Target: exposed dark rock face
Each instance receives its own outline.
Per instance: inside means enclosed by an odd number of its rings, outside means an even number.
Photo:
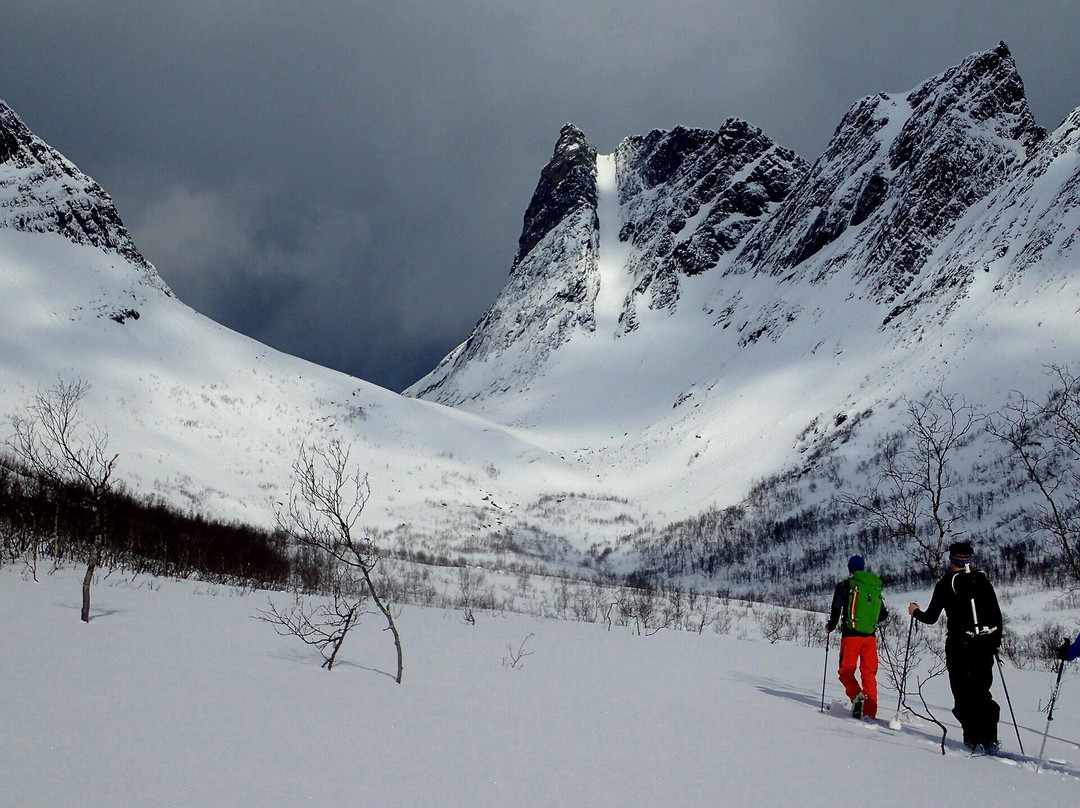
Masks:
[[[514,265],[519,264],[542,239],[575,211],[585,206],[594,210],[597,205],[596,150],[587,140],[583,132],[571,124],[566,124],[562,129],[551,160],[543,170],[524,219],[524,224]]]
[[[448,355],[432,373],[416,384],[409,393],[454,405],[477,394],[457,387],[459,373],[468,366],[477,366],[497,359],[502,364],[496,378],[485,378],[478,383],[483,396],[493,391],[508,392],[527,386],[548,355],[567,340],[576,328],[591,332],[595,328],[594,303],[599,287],[597,268],[598,241],[596,151],[577,127],[567,124],[562,129],[551,160],[543,170],[526,215],[518,249],[507,285],[464,342]]]
[[[673,309],[679,298],[680,277],[698,275],[714,267],[721,256],[737,248],[745,236],[787,196],[807,172],[809,165],[789,150],[778,146],[756,127],[737,119],[729,119],[718,131],[678,128],[625,139],[617,151],[619,196],[624,220],[619,239],[633,243],[629,268],[636,280],[635,296],[648,294],[651,308]],[[628,330],[636,322],[631,309],[626,320]]]
[[[117,253],[130,262],[149,271],[149,277],[166,292],[165,286],[135,245],[121,219],[110,196],[98,184],[29,130],[16,114],[0,101],[0,227],[9,227],[28,232],[56,233],[78,244],[86,244]]]
[[[826,151],[814,165],[802,186],[761,229],[748,240],[734,264],[734,271],[786,275],[793,272],[819,282],[846,266],[874,299],[888,304],[904,293],[924,269],[928,256],[966,210],[1003,182],[1046,136],[1036,124],[1025,99],[1023,85],[1007,46],[1003,42],[995,49],[974,55],[900,99],[881,94],[857,102],[844,117]]]
[[[796,325],[813,327],[840,300],[859,300],[880,316],[879,325],[916,341],[927,317],[945,317],[965,294],[976,271],[1009,265],[999,284],[1048,255],[1066,255],[1080,239],[1080,166],[1064,165],[1076,157],[1077,121],[1050,137],[1034,121],[1009,49],[1001,42],[901,95],[877,94],[855,103],[841,120],[827,148],[813,167],[745,122],[732,118],[716,131],[680,127],[625,139],[615,154],[615,192],[609,189],[606,163],[598,186],[595,151],[576,127],[565,127],[530,205],[510,280],[490,311],[464,343],[411,392],[451,404],[522,389],[541,373],[553,352],[578,332],[599,338],[613,335],[596,325],[600,266],[620,302],[603,295],[604,325],[614,306],[620,312],[615,336],[624,337],[641,328],[647,311],[690,316],[687,293],[691,283],[709,326],[726,332],[739,350],[780,342]],[[838,348],[826,333],[808,347],[811,353]],[[600,255],[600,227],[605,228],[603,247],[621,246],[615,257]],[[1065,175],[1073,180],[1043,191],[1042,187]],[[614,217],[609,193],[618,193],[618,221]],[[609,240],[612,223],[618,227],[618,243]]]

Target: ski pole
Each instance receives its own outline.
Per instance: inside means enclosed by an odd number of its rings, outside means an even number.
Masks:
[[[821,704],[820,712],[824,712],[826,683],[827,679],[828,669],[829,643],[830,642],[831,632],[827,632],[825,650],[825,667],[823,675],[823,682]]]
[[[898,702],[896,710],[897,716],[899,716],[906,689],[906,679],[908,672],[908,667],[910,656],[910,648],[915,622],[913,614],[910,619],[909,630],[907,636],[902,674],[899,689]]]
[[[1056,680],[1050,699],[1047,712],[1048,714],[1046,726],[1043,736],[1037,763],[1036,772],[1040,773],[1047,738],[1051,721],[1053,720],[1053,713],[1054,707],[1060,688],[1062,676],[1064,668],[1064,660],[1058,662],[1058,668]]]
[[[1005,695],[1016,734],[1021,754],[1025,754],[1019,731],[1005,679],[1002,660],[999,655],[995,654],[999,671],[999,675]]]

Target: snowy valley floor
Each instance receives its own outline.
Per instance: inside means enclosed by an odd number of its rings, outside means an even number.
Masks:
[[[866,803],[878,806],[980,805],[1075,805],[1080,797],[1080,679],[1074,669],[1066,676],[1047,748],[1051,763],[1040,775],[1023,759],[970,758],[959,743],[944,677],[928,686],[932,709],[951,726],[946,756],[941,755],[935,726],[912,721],[899,733],[819,712],[824,658],[822,649],[665,631],[649,638],[593,625],[479,614],[476,626],[465,625],[458,613],[406,607],[399,620],[406,655],[403,685],[393,683],[393,644],[372,616],[345,644],[334,672],[321,671],[317,654],[254,618],[268,596],[186,582],[112,576],[96,586],[92,622],[78,622],[79,575],[67,570],[33,583],[8,566],[0,577],[0,806],[310,806],[834,806],[855,789],[867,789]],[[1007,682],[1028,756],[1036,755],[1046,718],[1038,709],[1052,687],[1053,674],[1009,668]],[[994,684],[1005,718],[1000,730],[1005,752],[1018,752],[1000,684]],[[828,700],[843,696],[835,677],[835,642],[828,674]],[[503,660],[529,637],[520,666],[510,669]],[[897,695],[882,691],[883,715],[889,718]]]

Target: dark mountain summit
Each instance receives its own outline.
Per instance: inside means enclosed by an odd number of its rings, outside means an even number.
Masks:
[[[136,247],[121,219],[111,198],[101,186],[28,129],[19,117],[4,103],[0,101],[0,227],[10,227],[24,232],[57,233],[77,244],[87,244],[117,253],[135,265],[151,271],[151,266]],[[164,288],[155,272],[152,277]]]
[[[814,165],[803,184],[747,242],[732,271],[786,275],[794,271],[817,283],[846,266],[876,300],[889,303],[904,293],[922,271],[930,253],[968,208],[1002,183],[1045,137],[1045,131],[1036,124],[1024,96],[1023,84],[1007,46],[1002,42],[997,48],[973,56],[900,98],[878,93],[855,104],[843,118],[825,152]]]
[[[515,266],[552,230],[577,209],[587,207],[595,210],[597,203],[596,150],[587,140],[583,132],[571,124],[566,124],[562,129],[551,160],[543,170],[526,213],[518,251],[513,262]]]
[[[729,119],[718,131],[678,128],[625,139],[617,151],[619,196],[624,211],[619,240],[632,243],[629,269],[635,279],[634,297],[647,295],[650,308],[671,309],[678,303],[680,278],[701,274],[715,267],[721,256],[738,248],[744,237],[788,195],[810,167],[792,151],[775,145],[761,130],[739,119]],[[626,326],[633,329],[636,319],[630,310]]]

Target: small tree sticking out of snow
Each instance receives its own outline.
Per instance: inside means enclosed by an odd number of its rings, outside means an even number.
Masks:
[[[525,651],[525,647],[528,642],[535,634],[529,633],[519,645],[516,650],[512,644],[507,644],[507,653],[503,658],[502,664],[504,668],[519,669],[524,667],[523,661],[527,656],[531,656],[534,652],[530,651]]]
[[[96,571],[106,560],[107,519],[106,508],[107,498],[114,485],[113,474],[118,455],[108,453],[108,432],[96,425],[86,423],[79,409],[90,388],[89,383],[77,378],[69,383],[60,379],[54,387],[39,391],[21,412],[11,416],[12,435],[6,445],[19,464],[57,492],[62,488],[78,493],[80,506],[91,513],[90,536],[72,545],[71,554],[87,564],[82,587],[81,621],[90,621],[91,588]]]
[[[460,591],[460,603],[464,622],[469,625],[476,625],[475,611],[478,587],[482,581],[482,573],[473,571],[468,564],[462,564],[458,569],[458,579]]]
[[[339,580],[335,582],[331,601],[317,606],[312,606],[305,602],[303,597],[297,591],[293,604],[287,608],[279,608],[271,599],[268,609],[258,612],[257,618],[272,625],[279,634],[295,636],[305,643],[318,649],[323,657],[322,667],[331,671],[339,651],[348,633],[363,613],[363,607],[367,600],[366,595],[349,595],[342,591]]]
[[[323,447],[302,445],[293,466],[294,481],[286,502],[278,504],[275,510],[278,526],[298,546],[329,557],[339,568],[339,577],[334,584],[335,606],[307,612],[302,608],[274,618],[270,611],[270,621],[312,644],[325,643],[320,650],[331,649],[328,668],[359,613],[360,600],[347,596],[353,591],[369,597],[383,616],[394,639],[397,658],[396,682],[400,684],[403,670],[401,639],[390,607],[375,583],[373,573],[381,557],[373,539],[357,534],[357,523],[370,496],[368,477],[351,462],[349,450],[336,440]]]

